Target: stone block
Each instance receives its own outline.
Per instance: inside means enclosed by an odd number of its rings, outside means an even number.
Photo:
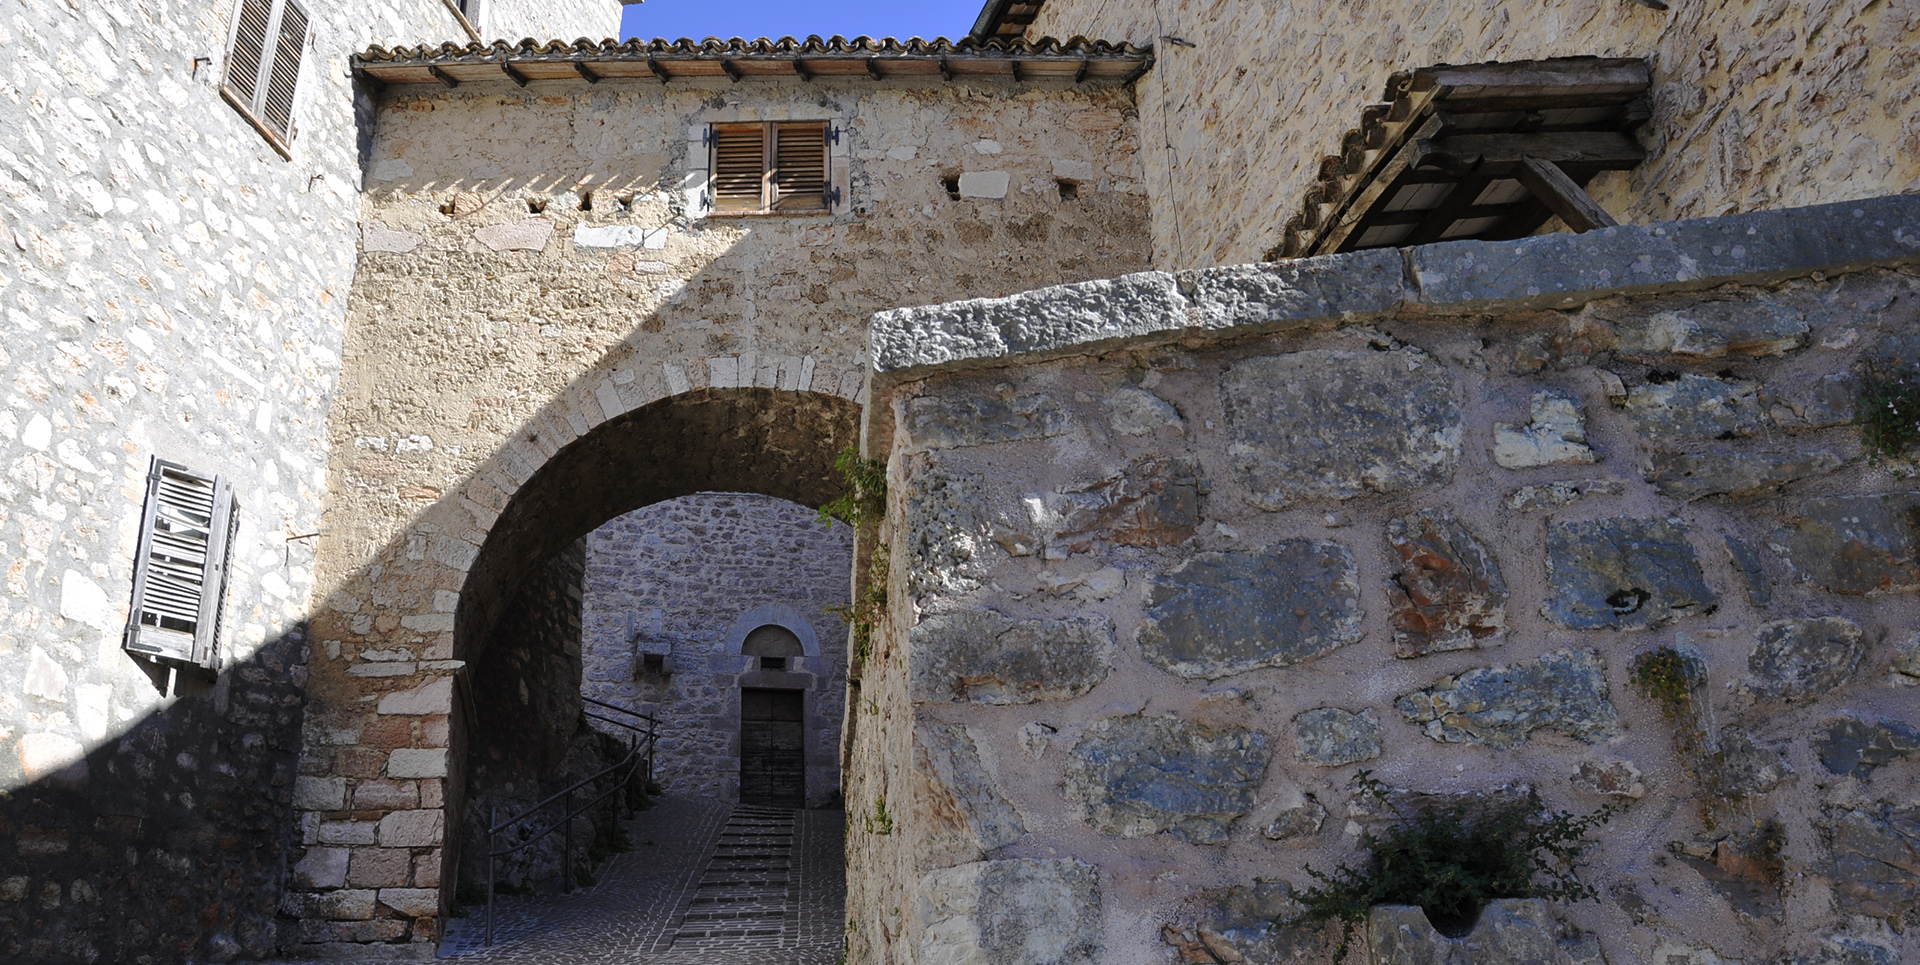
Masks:
[[[1795,480],[1829,472],[1843,464],[1842,458],[1827,452],[1769,453],[1731,451],[1686,453],[1655,452],[1652,458],[1653,471],[1648,478],[1663,494],[1689,501],[1712,495],[1747,497],[1773,490]]]
[[[1618,349],[1630,355],[1670,354],[1693,359],[1715,359],[1729,356],[1758,357],[1782,355],[1807,343],[1810,325],[1802,313],[1789,306],[1763,298],[1697,299],[1682,305],[1634,317],[1618,325]]]
[[[1819,428],[1852,424],[1856,419],[1858,403],[1863,389],[1860,379],[1851,372],[1826,375],[1816,383],[1809,399],[1802,409],[1802,417],[1808,427]]]
[[[1305,499],[1348,499],[1370,492],[1391,494],[1450,481],[1460,456],[1461,428],[1455,381],[1445,365],[1416,348],[1399,348],[1381,351],[1314,350],[1248,359],[1231,365],[1220,379],[1230,439],[1228,461],[1251,491],[1251,501],[1262,509],[1279,510]]]
[[[1046,394],[1008,395],[957,398],[919,396],[907,399],[904,409],[905,427],[914,444],[927,449],[975,446],[1057,436],[1071,429],[1071,419],[1066,410]]]
[[[1224,844],[1233,821],[1250,810],[1268,764],[1267,737],[1259,732],[1233,727],[1215,728],[1178,718],[1136,715],[1099,721],[1089,727],[1071,751],[1066,769],[1066,795],[1080,806],[1083,819],[1102,832],[1133,838],[1168,832],[1190,844]]]
[[[1602,961],[1594,937],[1570,932],[1553,917],[1552,906],[1544,899],[1496,899],[1488,902],[1468,934],[1455,938],[1439,934],[1419,905],[1379,905],[1369,911],[1363,932],[1375,965],[1581,965]]]
[[[444,826],[444,812],[440,810],[416,810],[390,813],[382,818],[378,824],[380,846],[390,848],[427,847],[439,845],[442,841]]]
[[[410,884],[411,864],[411,853],[403,848],[379,847],[353,848],[347,883],[357,888],[372,888],[404,886]]]
[[[332,947],[340,957],[351,956],[363,958],[371,954],[381,954],[386,949],[369,949],[368,944],[391,942],[406,936],[408,932],[407,922],[389,919],[377,919],[361,921],[329,921],[308,919],[299,923],[297,932],[300,942],[311,947]],[[331,953],[326,957],[337,957]]]
[[[1493,556],[1445,510],[1430,510],[1389,520],[1386,531],[1389,544],[1401,560],[1402,570],[1387,582],[1396,657],[1410,658],[1433,652],[1476,648],[1480,639],[1496,638],[1504,633],[1508,592]]]
[[[414,781],[369,780],[358,783],[353,789],[353,809],[363,811],[404,810],[419,806],[419,795],[417,785]]]
[[[1126,386],[1114,390],[1102,400],[1107,412],[1109,424],[1116,432],[1128,436],[1145,436],[1162,427],[1183,427],[1184,421],[1175,407],[1160,396],[1144,388]]]
[[[1361,639],[1357,576],[1351,554],[1340,544],[1288,539],[1258,551],[1198,554],[1152,584],[1145,597],[1146,613],[1138,638],[1145,659],[1182,677],[1214,679],[1262,667],[1286,666],[1307,660]]]
[[[1530,422],[1523,424],[1495,423],[1493,457],[1496,463],[1504,468],[1519,469],[1555,465],[1596,463],[1599,457],[1586,443],[1585,420],[1576,400],[1559,392],[1539,392],[1532,395]]]
[[[1869,496],[1842,496],[1799,500],[1792,504],[1795,515],[1769,538],[1771,547],[1787,559],[1798,579],[1837,593],[1853,595],[1920,587],[1920,560],[1916,560],[1917,533],[1920,528],[1920,493],[1910,492]]]
[[[1711,778],[1720,790],[1747,798],[1770,792],[1792,776],[1793,771],[1785,756],[1779,749],[1755,742],[1742,728],[1728,726],[1713,741],[1716,759],[1710,762]]]
[[[1409,299],[1401,253],[1390,248],[1260,264],[1224,266],[1178,273],[1180,287],[1193,306],[1201,327],[1211,330],[1245,329],[1249,332],[1287,330],[1326,320],[1359,318],[1393,312]]]
[[[1439,312],[1472,312],[1505,309],[1573,307],[1596,299],[1655,292],[1700,290],[1736,281],[1762,284],[1806,275],[1920,261],[1920,197],[1897,195],[1865,200],[1640,226],[1628,225],[1575,234],[1542,235],[1513,242],[1468,241],[1403,249],[1419,302]]]
[[[474,239],[495,252],[518,250],[540,251],[544,250],[554,230],[554,223],[544,218],[532,218],[488,226],[477,230],[473,234]]]
[[[1191,925],[1163,924],[1161,937],[1176,949],[1180,962],[1202,962],[1275,963],[1313,960],[1326,952],[1325,936],[1320,926],[1284,926],[1275,924],[1299,914],[1302,906],[1292,898],[1291,886],[1283,881],[1257,880],[1250,885],[1238,885],[1202,891],[1190,902],[1197,907]]]
[[[416,249],[426,240],[424,236],[411,232],[391,229],[383,222],[376,221],[362,225],[362,250],[366,252],[409,253]]]
[[[1766,607],[1771,603],[1772,584],[1766,573],[1758,550],[1744,540],[1728,535],[1725,540],[1729,555],[1741,579],[1750,602],[1756,607]]]
[[[302,889],[321,889],[338,888],[345,885],[351,851],[347,848],[335,847],[315,847],[308,849],[301,859],[294,864],[292,871],[292,880],[294,887]]]
[[[958,190],[962,198],[994,200],[1004,199],[1009,191],[1011,174],[1006,171],[963,172],[958,178]]]
[[[1828,937],[1811,955],[1795,957],[1785,961],[1787,965],[1899,965],[1901,958],[1900,953],[1894,949],[1874,942],[1845,936]]]
[[[414,688],[382,695],[378,702],[378,713],[385,715],[410,715],[449,714],[452,708],[452,676],[442,676],[428,681]]]
[[[390,777],[398,779],[443,778],[447,776],[448,750],[441,748],[429,748],[413,749],[403,748],[391,751],[387,766],[387,772]]]
[[[1572,786],[1597,796],[1636,799],[1643,797],[1646,791],[1641,772],[1632,762],[1621,757],[1581,761],[1571,777]]]
[[[1868,646],[1859,625],[1841,616],[1813,619],[1786,619],[1764,623],[1755,630],[1756,643],[1749,655],[1747,689],[1761,698],[1789,701],[1821,697],[1851,681]]]
[[[1057,559],[1109,545],[1157,548],[1175,545],[1192,537],[1201,522],[1200,499],[1206,488],[1194,459],[1147,456],[1133,461],[1121,472],[1106,479],[1060,491],[1047,507],[1056,523],[1046,540],[1046,557]]]
[[[1551,595],[1542,612],[1557,625],[1574,629],[1647,629],[1662,626],[1684,616],[1698,614],[1717,602],[1717,595],[1707,587],[1683,523],[1671,518],[1616,517],[1585,521],[1553,521],[1547,527],[1548,580]]]
[[[903,488],[903,522],[908,552],[907,587],[916,599],[964,594],[980,586],[989,541],[976,513],[983,500],[983,480],[976,474],[952,472],[936,466],[912,476]]]
[[[378,895],[380,903],[403,915],[411,917],[431,917],[438,914],[439,902],[439,893],[437,889],[425,888],[381,888]]]
[[[292,912],[296,917],[335,920],[364,920],[373,917],[376,909],[374,891],[369,889],[345,889],[307,894],[289,892],[288,897],[294,899],[300,910]]]
[[[1338,708],[1324,707],[1303,712],[1293,719],[1299,747],[1296,758],[1302,762],[1322,766],[1335,766],[1355,763],[1380,757],[1382,750],[1381,729],[1370,709],[1357,713]]]
[[[1626,408],[1642,437],[1656,443],[1710,438],[1727,439],[1752,436],[1764,426],[1757,385],[1750,382],[1709,377],[1686,373],[1665,381],[1628,387]]]
[[[1814,747],[1824,768],[1831,774],[1848,774],[1864,780],[1876,769],[1911,754],[1920,747],[1920,732],[1902,722],[1883,720],[1871,724],[1853,717],[1840,717],[1829,723],[1824,733],[1814,739]]]
[[[347,785],[346,778],[299,776],[295,778],[293,801],[295,809],[320,811],[341,809],[345,807]]]
[[[1920,803],[1894,805],[1871,805],[1855,809],[1838,809],[1827,814],[1825,834],[1829,857],[1818,870],[1829,878],[1836,910],[1843,915],[1864,915],[1879,918],[1897,918],[1920,910]]]
[[[1159,333],[1171,335],[1187,328],[1186,302],[1171,274],[1144,272],[1115,278],[1047,288],[995,299],[974,299],[926,307],[897,309],[874,314],[869,326],[869,351],[873,372],[885,374],[926,366],[982,361],[1016,355],[1083,349]]]
[[[944,722],[922,715],[916,719],[913,740],[915,767],[912,812],[922,837],[919,846],[922,859],[937,862],[934,867],[978,860],[989,852],[1013,842],[1026,833],[1025,826],[980,759],[978,749],[964,725]]]
[[[1093,866],[1071,859],[1013,859],[970,863],[924,875],[918,885],[919,918],[923,924],[919,948],[919,961],[1005,965],[1092,965],[1100,959],[1102,930],[1098,872]]]
[[[1440,679],[1431,687],[1400,697],[1395,706],[1409,722],[1422,725],[1427,736],[1440,742],[1485,745],[1502,750],[1523,744],[1533,731],[1544,728],[1591,743],[1610,737],[1616,730],[1617,716],[1610,699],[1602,661],[1594,650],[1559,650],[1532,661],[1500,667],[1480,668]]]
[[[377,821],[322,821],[319,826],[316,837],[317,842],[333,845],[371,845],[377,842]]]
[[[914,701],[965,701],[990,704],[1019,704],[1076,697],[1089,691],[1111,673],[1113,660],[1112,626],[1102,616],[1064,620],[1017,620],[989,611],[929,616],[908,632],[908,676]]]
[[[1327,809],[1313,795],[1305,795],[1302,804],[1279,811],[1262,833],[1268,840],[1283,841],[1295,841],[1318,835],[1324,826],[1327,815]]]

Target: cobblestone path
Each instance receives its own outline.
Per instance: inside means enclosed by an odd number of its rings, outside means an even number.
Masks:
[[[449,922],[439,957],[492,965],[835,965],[842,947],[845,896],[843,862],[844,811],[798,811],[757,808],[668,795],[625,824],[633,849],[610,859],[597,870],[597,882],[566,896],[495,897],[494,946],[484,947],[484,910],[478,907]]]

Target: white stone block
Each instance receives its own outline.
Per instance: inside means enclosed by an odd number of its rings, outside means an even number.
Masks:
[[[452,677],[441,677],[409,690],[390,693],[382,696],[378,704],[378,713],[385,715],[421,715],[450,713],[452,708]]]
[[[379,821],[379,844],[388,847],[426,847],[440,844],[443,836],[444,814],[440,809],[424,809],[389,813]]]
[[[984,172],[967,172],[959,175],[959,190],[962,198],[985,199],[1003,199],[1007,194],[1010,183],[1010,174],[1005,171],[988,171]]]
[[[415,917],[428,917],[437,915],[439,906],[439,893],[437,889],[403,888],[387,888],[379,890],[379,901],[400,914]]]
[[[395,778],[445,778],[448,773],[446,748],[404,748],[391,751],[387,768],[388,776]]]
[[[67,697],[68,675],[64,667],[50,657],[37,643],[31,649],[28,668],[22,684],[22,691],[28,695],[55,703],[66,703]]]

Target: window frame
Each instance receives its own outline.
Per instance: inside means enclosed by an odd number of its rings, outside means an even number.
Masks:
[[[831,119],[800,119],[765,121],[710,121],[705,128],[707,156],[707,186],[702,200],[708,217],[820,216],[832,214],[840,204],[839,189],[834,183],[833,145],[841,134]],[[759,140],[759,201],[751,208],[725,208],[724,203],[741,197],[733,194],[723,199],[719,191],[720,157],[723,132],[741,133],[757,128]],[[818,206],[787,206],[789,202],[806,198],[810,192],[781,195],[778,188],[783,174],[779,159],[781,138],[789,134],[781,128],[803,127],[819,132]]]
[[[292,161],[292,143],[297,133],[297,114],[301,78],[307,68],[307,50],[313,34],[312,16],[306,5],[297,0],[237,0],[231,21],[225,49],[226,58],[219,87],[222,98],[254,128],[283,159]],[[286,128],[281,132],[265,116],[267,99],[273,86],[274,69],[282,53],[281,34],[285,16],[289,8],[297,12],[303,22],[288,99]],[[233,86],[233,73],[246,12],[250,3],[265,3],[268,10],[259,59],[255,66],[250,95],[244,94]]]

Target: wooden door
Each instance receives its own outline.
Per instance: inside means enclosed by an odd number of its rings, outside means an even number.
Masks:
[[[740,803],[799,808],[805,805],[805,737],[804,691],[744,688],[741,692],[741,742]]]

